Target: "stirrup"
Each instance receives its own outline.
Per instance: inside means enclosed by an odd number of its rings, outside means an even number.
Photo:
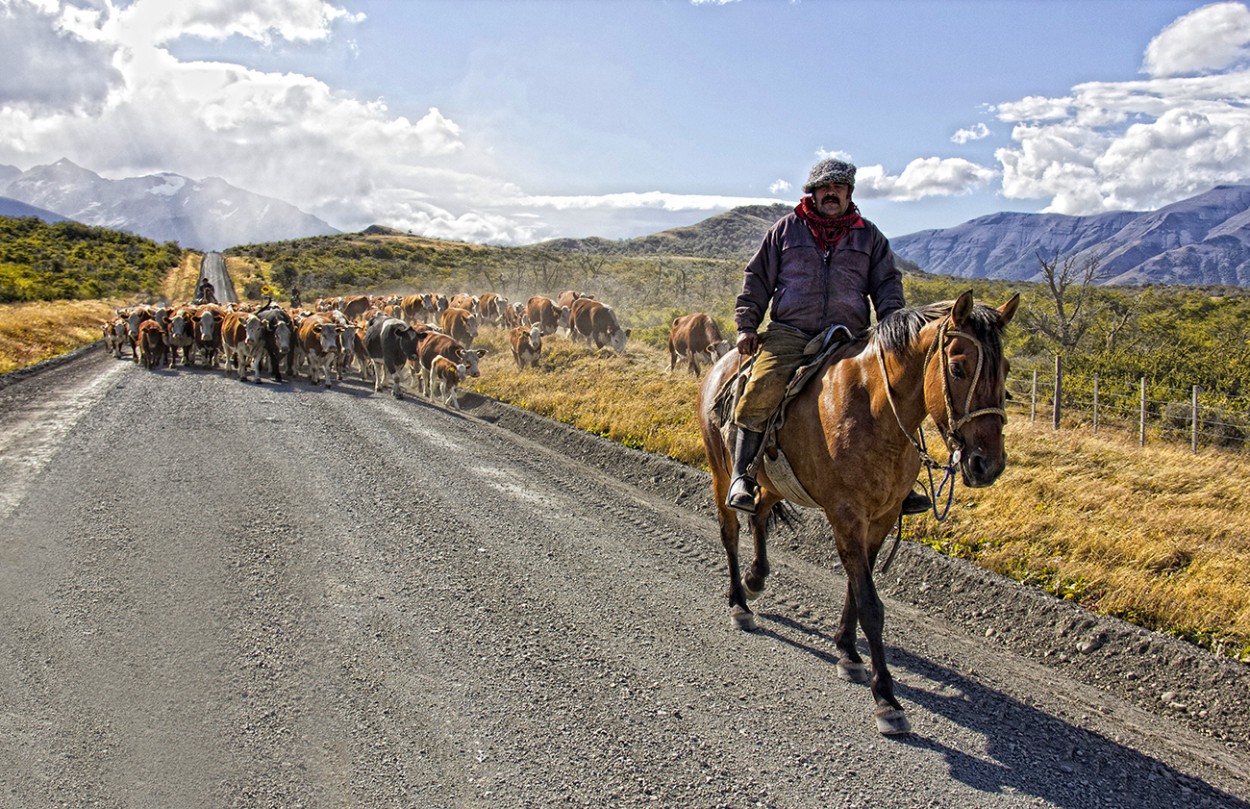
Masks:
[[[907,515],[923,514],[932,508],[932,502],[926,495],[918,493],[912,489],[906,496],[902,504],[902,514]]]
[[[758,485],[751,477],[744,475],[738,475],[732,481],[726,499],[726,505],[730,508],[749,515],[754,515],[758,511],[757,501]]]

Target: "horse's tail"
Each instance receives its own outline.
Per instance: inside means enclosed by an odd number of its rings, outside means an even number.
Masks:
[[[774,504],[769,511],[767,522],[770,531],[780,525],[790,529],[795,529],[798,516],[798,511],[786,501],[782,500]]]

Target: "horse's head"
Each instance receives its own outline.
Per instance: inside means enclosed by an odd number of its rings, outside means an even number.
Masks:
[[[936,331],[926,364],[925,381],[925,407],[953,453],[959,452],[959,465],[964,483],[972,488],[991,485],[1004,469],[1006,462],[1003,434],[1008,363],[1002,351],[1002,332],[1013,316],[1019,303],[1018,293],[999,308],[974,304],[972,292],[968,290],[956,300],[948,316],[929,326]]]

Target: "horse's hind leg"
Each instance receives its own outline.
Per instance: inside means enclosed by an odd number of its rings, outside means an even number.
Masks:
[[[754,544],[754,560],[744,580],[745,591],[747,599],[755,599],[765,590],[766,579],[770,572],[767,550],[768,522],[773,507],[782,498],[765,491],[760,500],[757,512],[749,518]]]
[[[725,550],[729,575],[729,589],[728,594],[731,622],[736,628],[749,631],[757,629],[755,616],[746,603],[748,597],[741,578],[738,547],[740,530],[738,512],[724,505],[722,487],[727,491],[727,486],[714,486],[717,497],[717,514],[720,527],[721,540]]]
[[[858,623],[858,608],[853,589],[848,581],[844,606],[838,628],[834,636],[834,643],[840,654],[836,666],[839,678],[851,682],[867,682],[869,678],[867,669],[856,647],[856,638]]]

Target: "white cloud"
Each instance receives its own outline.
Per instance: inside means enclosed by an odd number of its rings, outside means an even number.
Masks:
[[[1198,74],[1246,66],[1250,61],[1250,9],[1238,2],[1226,2],[1206,6],[1189,13],[1175,21],[1148,44],[1142,70],[1152,77],[1162,77]]]
[[[879,165],[858,167],[855,192],[857,197],[872,199],[888,199],[894,201],[913,201],[933,196],[947,196],[969,193],[989,183],[997,175],[994,171],[963,159],[930,157],[916,159],[910,162],[899,175],[891,176]]]
[[[1050,199],[1046,211],[1073,214],[1089,214],[1113,210],[1150,210],[1201,192],[1221,183],[1250,183],[1250,51],[1250,9],[1239,3],[1221,3],[1196,10],[1173,23],[1149,44],[1145,61],[1150,78],[1124,82],[1090,82],[1076,86],[1063,98],[1032,97],[997,106],[998,119],[1013,123],[1012,146],[995,152],[1003,170],[1002,194],[1008,198]]]
[[[35,115],[63,112],[88,112],[101,107],[114,87],[121,83],[122,77],[111,63],[116,47],[93,36],[99,13],[88,9],[69,9],[65,13],[24,0],[6,0],[0,7],[0,108],[22,109]]]
[[[788,193],[793,187],[791,183],[783,179],[778,179],[771,184],[768,190],[772,193],[778,195]]]
[[[971,142],[981,140],[988,137],[991,133],[987,125],[979,122],[973,126],[957,130],[951,137],[952,142],[962,145]]]

